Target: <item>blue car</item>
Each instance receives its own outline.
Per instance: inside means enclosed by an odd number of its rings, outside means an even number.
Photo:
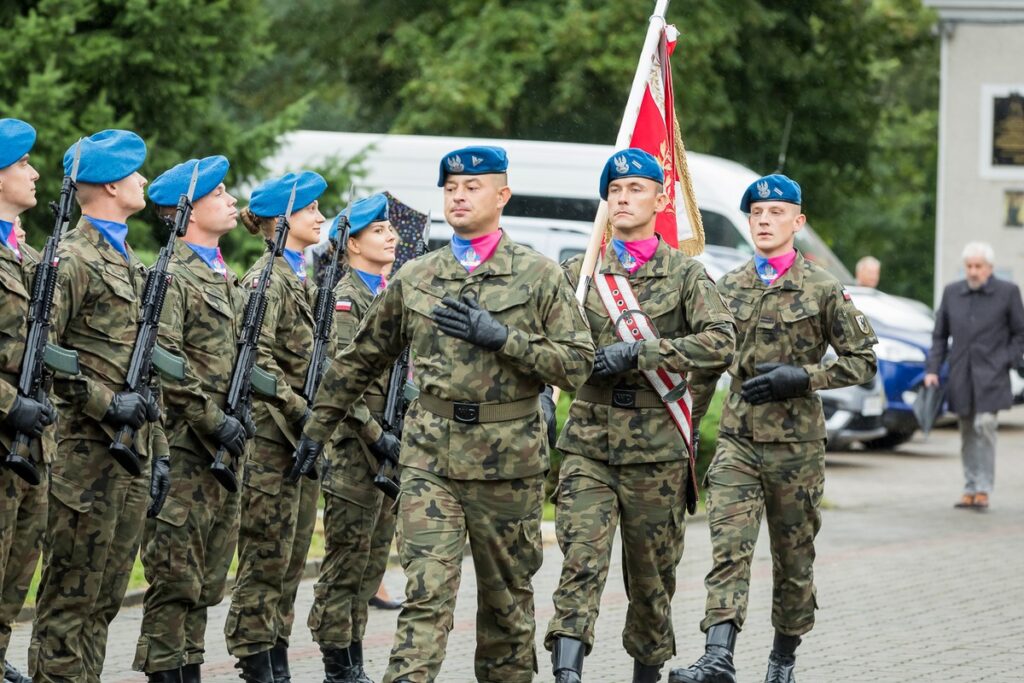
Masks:
[[[881,420],[887,431],[884,436],[863,442],[870,448],[886,449],[895,447],[909,440],[919,427],[913,412],[913,404],[924,378],[934,319],[930,308],[916,301],[889,295],[874,289],[861,287],[847,287],[855,303],[870,319],[879,340],[875,350],[878,361],[878,376],[884,384],[887,404]]]

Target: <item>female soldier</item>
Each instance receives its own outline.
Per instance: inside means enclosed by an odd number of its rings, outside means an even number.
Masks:
[[[397,464],[399,444],[396,436],[382,431],[379,422],[383,411],[389,372],[383,373],[355,404],[327,450],[323,475],[326,551],[308,623],[315,641],[321,646],[325,670],[325,683],[370,683],[363,669],[361,639],[366,628],[368,603],[383,576],[396,523],[389,500],[372,483],[382,458]],[[397,236],[388,219],[388,201],[382,193],[353,203],[349,210],[350,224],[347,252],[349,268],[335,289],[335,336],[337,348],[345,348],[354,336],[360,321],[375,296],[386,287],[386,278],[394,261]],[[332,238],[337,230],[340,217],[332,225]]]
[[[291,680],[286,655],[294,614],[294,601],[316,519],[318,481],[305,477],[293,483],[284,479],[291,466],[291,455],[309,409],[300,394],[313,345],[315,288],[306,276],[303,249],[316,243],[324,219],[317,202],[327,183],[319,174],[307,171],[267,181],[253,191],[249,206],[240,213],[247,230],[272,240],[277,217],[285,213],[294,187],[295,197],[282,261],[275,264],[267,291],[267,303],[256,363],[277,377],[276,398],[256,401],[253,410],[256,432],[243,473],[237,576],[225,629],[227,648],[240,660],[241,678],[252,683],[278,683]],[[254,289],[267,259],[273,258],[269,251],[243,277],[243,290]]]

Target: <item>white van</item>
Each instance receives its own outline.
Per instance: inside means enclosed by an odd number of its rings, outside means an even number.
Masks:
[[[497,145],[506,149],[509,159],[509,181],[513,195],[503,214],[502,225],[515,240],[528,245],[558,262],[585,250],[598,204],[598,181],[604,164],[615,149],[604,145],[493,139],[329,132],[303,130],[286,135],[277,154],[266,162],[270,171],[278,174],[304,167],[317,166],[332,158],[344,160],[361,155],[365,176],[357,182],[357,196],[385,189],[409,206],[432,215],[431,243],[447,242],[452,232],[443,219],[443,194],[436,185],[441,157],[451,150],[470,145]],[[759,175],[742,165],[722,158],[690,152],[687,157],[702,217],[707,244],[753,253],[745,215],[738,209],[741,194]],[[798,246],[804,254],[830,270],[844,282],[852,282],[852,275],[809,227],[798,235]]]

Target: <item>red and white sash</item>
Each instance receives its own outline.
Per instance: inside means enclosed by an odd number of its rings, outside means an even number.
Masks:
[[[593,280],[601,299],[614,325],[617,336],[623,341],[657,340],[660,336],[646,315],[631,315],[643,312],[626,276],[600,273],[602,262],[598,261]],[[694,458],[692,432],[692,397],[684,376],[660,368],[656,370],[641,370],[653,388],[659,395],[683,438],[692,463]]]

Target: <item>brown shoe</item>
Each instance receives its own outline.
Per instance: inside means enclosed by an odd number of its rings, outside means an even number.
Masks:
[[[987,493],[979,493],[974,496],[974,501],[973,505],[975,509],[985,510],[989,508],[989,497]]]
[[[954,506],[956,508],[971,508],[975,507],[975,501],[976,497],[972,494],[963,494],[961,498]]]

